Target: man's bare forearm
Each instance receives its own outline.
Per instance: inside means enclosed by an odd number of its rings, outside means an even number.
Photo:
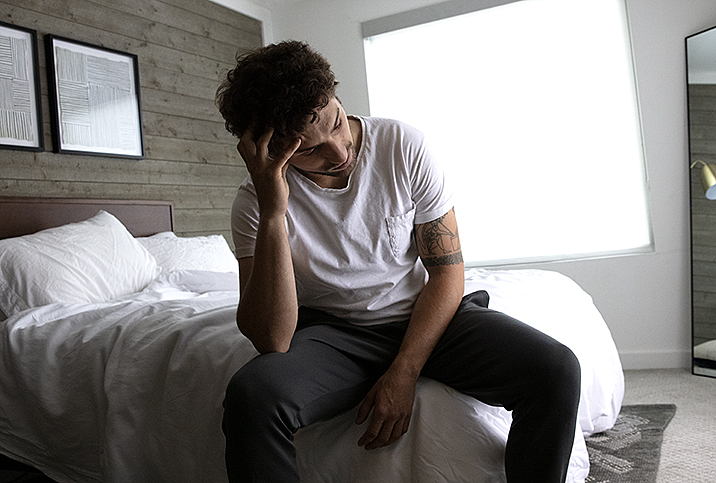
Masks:
[[[464,266],[454,210],[450,210],[447,214],[431,222],[416,226],[416,241],[421,259],[429,274],[429,280],[416,302],[410,322],[399,353],[395,360],[394,365],[417,377],[430,354],[452,319],[462,299],[464,288]]]
[[[250,339],[260,353],[287,351],[296,326],[298,309],[294,274],[290,250],[283,217],[261,218],[257,235],[254,258],[240,261],[240,268],[251,271],[242,275],[241,296],[237,312],[237,322],[241,331]]]
[[[430,279],[416,302],[410,322],[402,343],[400,350],[393,363],[394,367],[417,379],[419,373],[452,319],[462,299],[464,287],[464,271],[463,264],[430,268]]]

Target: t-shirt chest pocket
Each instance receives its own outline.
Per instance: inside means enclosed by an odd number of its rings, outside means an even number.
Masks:
[[[402,215],[387,217],[386,220],[390,246],[392,253],[395,257],[401,257],[410,249],[415,213],[415,207],[408,212]]]

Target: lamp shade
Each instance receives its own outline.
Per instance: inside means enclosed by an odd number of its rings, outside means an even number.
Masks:
[[[716,174],[714,174],[716,171],[716,166],[713,164],[708,164],[704,163],[702,167],[701,176],[702,183],[705,193],[706,198],[710,200],[716,200]]]

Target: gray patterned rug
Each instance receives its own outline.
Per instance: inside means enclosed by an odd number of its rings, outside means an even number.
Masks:
[[[663,431],[675,414],[676,406],[669,404],[658,405],[635,405],[623,406],[613,428],[602,433],[595,434],[586,439],[590,462],[590,473],[585,483],[655,483],[659,463]]]

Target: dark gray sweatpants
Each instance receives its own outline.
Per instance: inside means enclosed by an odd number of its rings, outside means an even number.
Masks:
[[[298,327],[288,352],[261,355],[246,364],[235,374],[227,388],[223,426],[226,437],[226,463],[230,482],[255,482],[274,483],[299,482],[293,436],[298,429],[356,407],[379,377],[386,371],[397,353],[408,323],[404,322],[368,327],[355,326],[317,310],[300,308]],[[465,296],[455,316],[425,365],[421,375],[437,380],[490,405],[501,406],[512,411],[513,421],[506,448],[505,466],[508,482],[562,482],[565,478],[574,437],[581,382],[579,362],[570,349],[546,335],[504,314],[487,309],[487,293],[478,292]]]

